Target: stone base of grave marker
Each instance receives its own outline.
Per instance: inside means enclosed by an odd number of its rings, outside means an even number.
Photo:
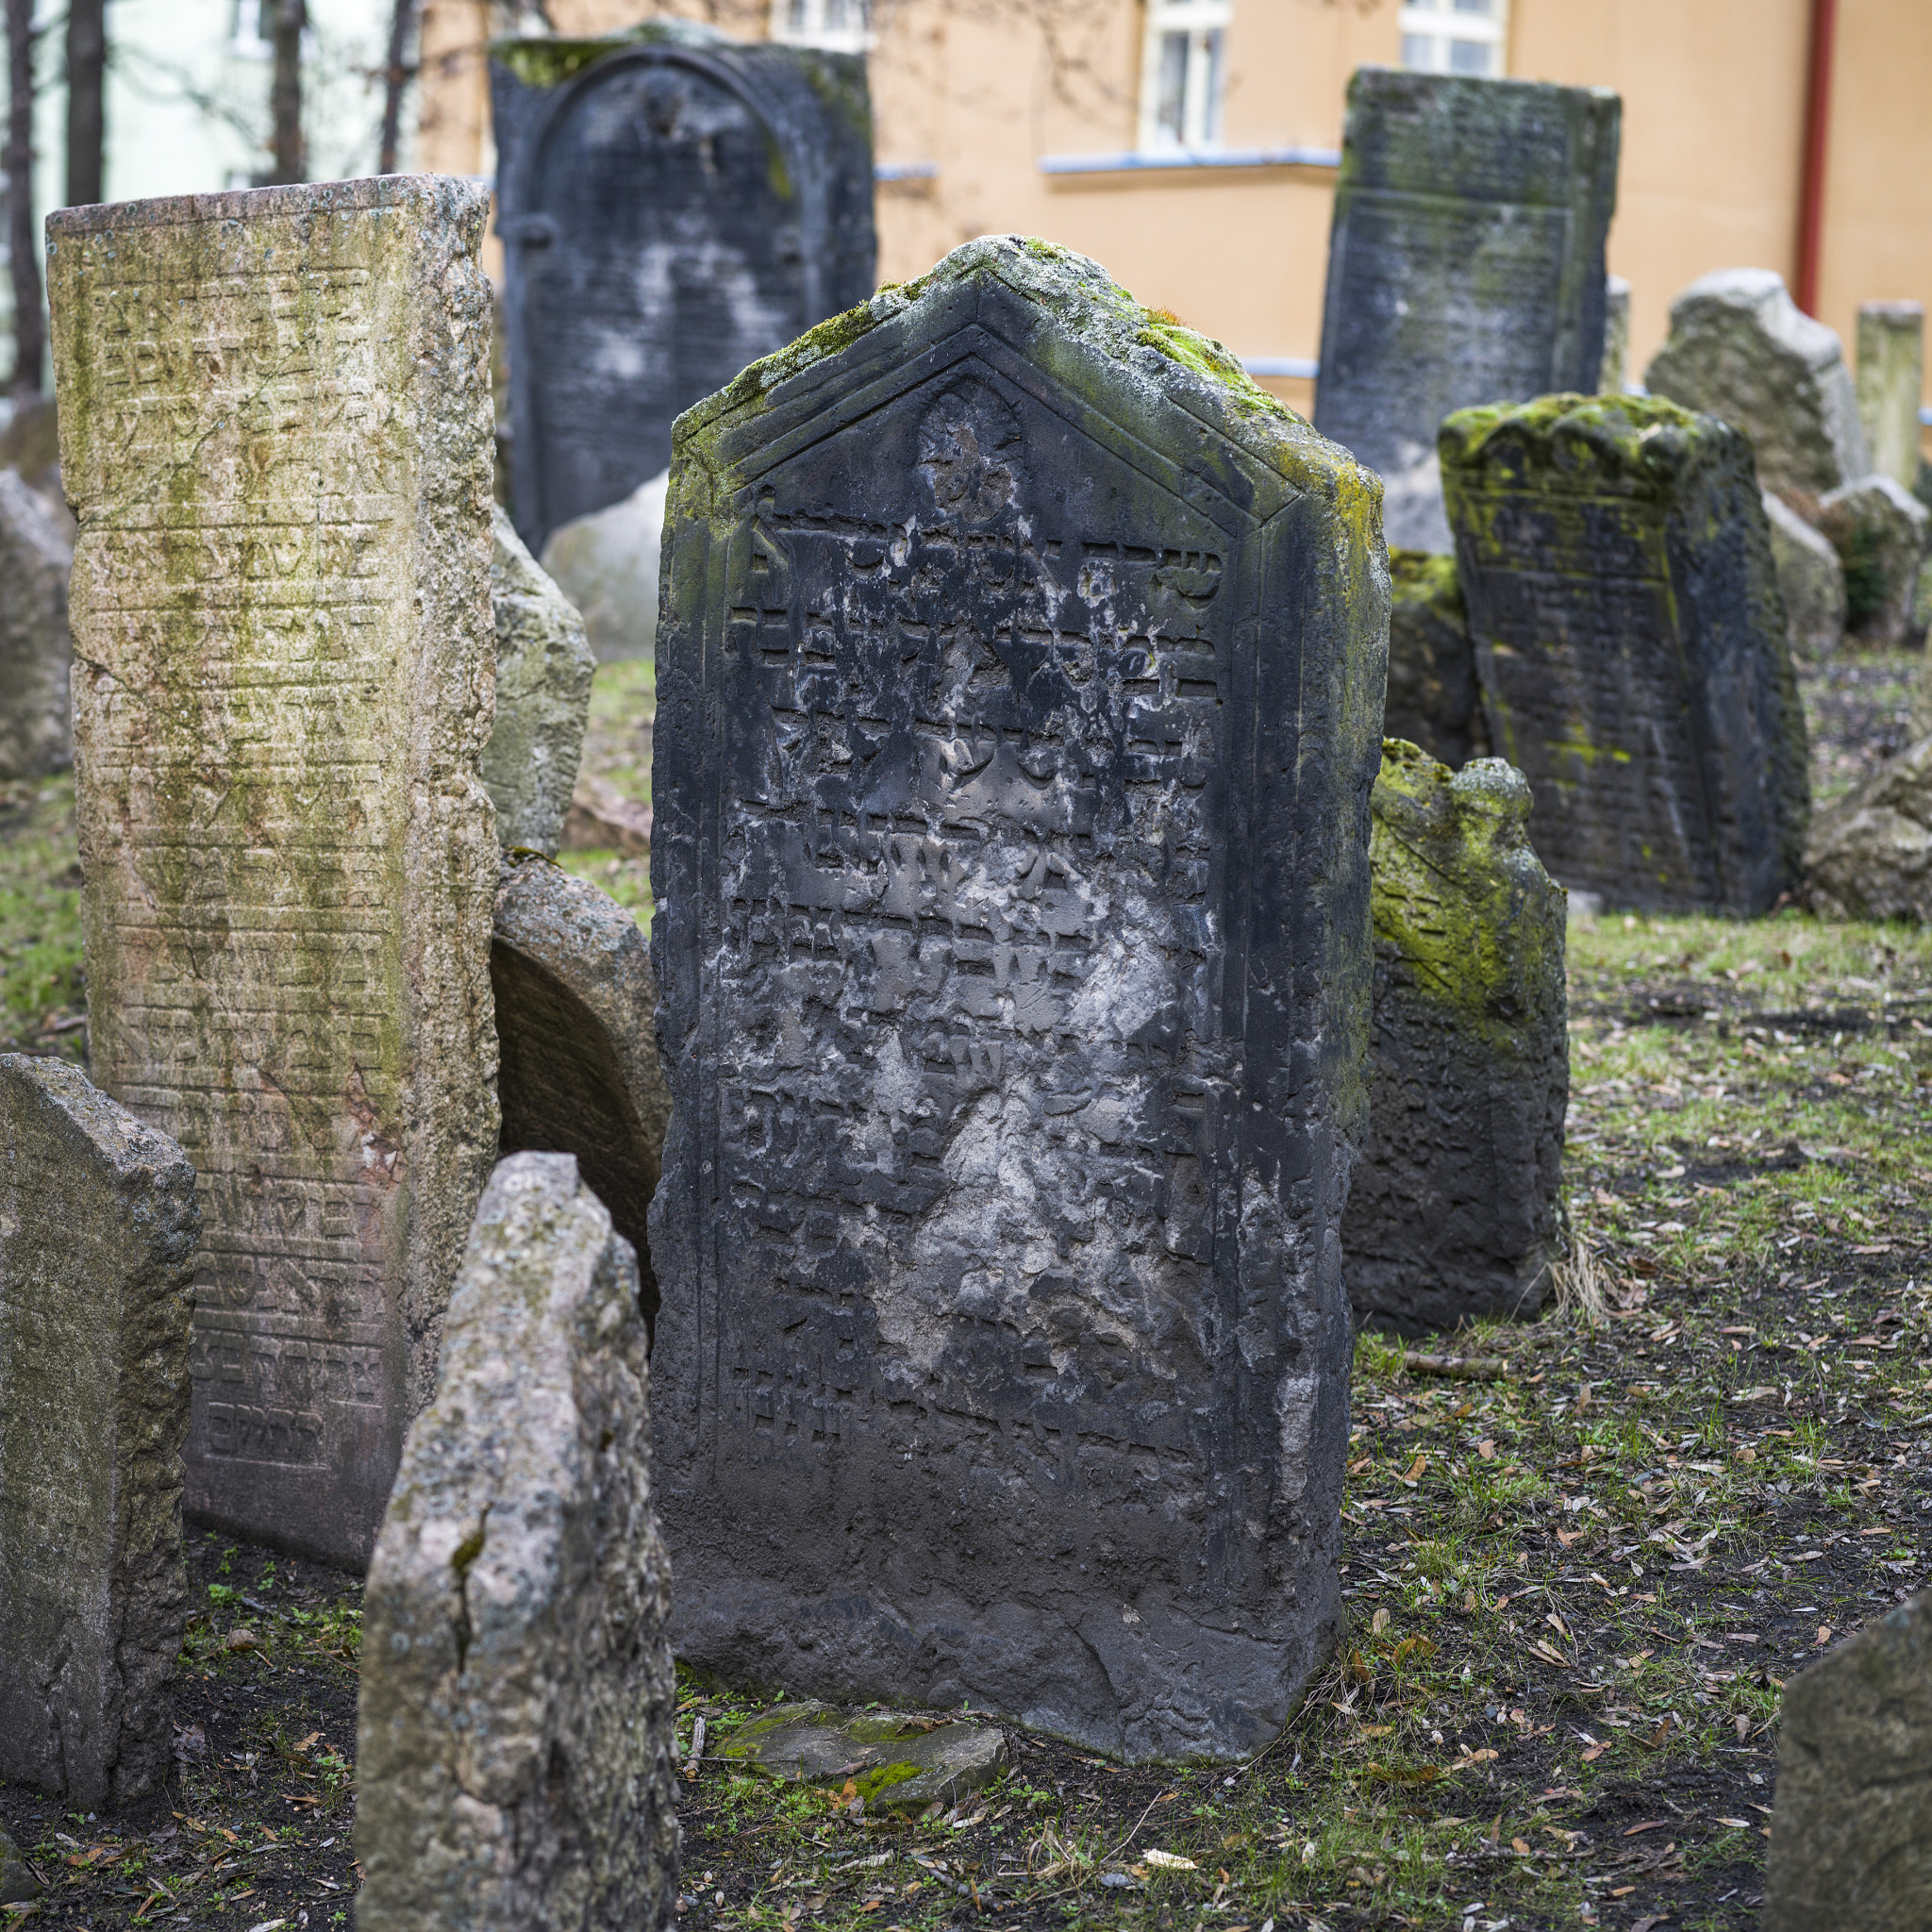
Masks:
[[[160,1787],[171,1763],[170,1691],[187,1617],[181,1539],[181,1448],[189,1416],[189,1277],[200,1226],[193,1171],[175,1143],[98,1091],[76,1068],[51,1059],[0,1056],[0,1776],[38,1787],[81,1808],[142,1797]]]
[[[1487,753],[1489,746],[1474,653],[1453,557],[1395,549],[1389,553],[1392,592],[1388,683],[1384,720],[1384,736],[1412,742],[1454,768]]]

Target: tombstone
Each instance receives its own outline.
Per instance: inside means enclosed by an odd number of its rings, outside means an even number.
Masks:
[[[1855,1636],[1795,1675],[1784,1688],[1779,1736],[1779,1764],[1765,1876],[1762,1924],[1766,1932],[1915,1932],[1932,1923],[1932,1592],[1922,1592],[1864,1625]]]
[[[1844,574],[1847,635],[1879,647],[1897,648],[1912,634],[1918,577],[1925,554],[1932,513],[1890,475],[1875,473],[1826,494],[1817,508],[1818,527],[1838,552]]]
[[[649,1255],[646,1214],[658,1176],[670,1101],[658,1059],[655,1018],[658,996],[646,939],[632,914],[593,885],[548,862],[506,862],[496,901],[491,964],[500,1054],[501,1151],[506,1155],[528,1149],[575,1154],[585,1181],[607,1206],[617,1230],[635,1248],[646,1322],[657,1319],[658,1291]]]
[[[0,1774],[84,1808],[143,1797],[160,1787],[172,1762],[171,1688],[187,1620],[182,1560],[180,1450],[188,1420],[189,1275],[200,1228],[193,1171],[176,1144],[97,1091],[76,1068],[57,1059],[0,1055]]]
[[[780,1704],[731,1733],[716,1754],[735,1768],[788,1781],[829,1785],[862,1801],[862,1815],[920,1812],[932,1804],[956,1808],[1008,1771],[1013,1757],[1001,1726],[962,1717],[936,1723],[933,1714],[887,1711],[874,1706],[856,1712],[809,1702]]]
[[[868,298],[875,285],[871,114],[863,58],[770,42],[748,45],[685,23],[657,22],[607,40],[497,42],[491,69],[498,165],[498,231],[504,240],[511,405],[511,503],[520,532],[539,556],[558,525],[621,502],[669,464],[675,416],[807,328]]]
[[[1549,396],[1530,405],[1465,410],[1444,422],[1440,447],[1465,599],[1494,750],[1525,774],[1533,794],[1530,841],[1555,877],[1618,906],[1754,915],[1798,882],[1808,804],[1807,745],[1749,440],[1728,425],[1654,397]]]
[[[1391,591],[1389,669],[1383,728],[1386,736],[1413,742],[1454,768],[1489,751],[1472,642],[1453,557],[1396,549],[1389,553]]]
[[[1622,391],[1626,387],[1631,287],[1627,278],[1613,275],[1607,277],[1605,343],[1598,380],[1594,387],[1599,393],[1610,394]]]
[[[1917,485],[1921,459],[1920,410],[1923,397],[1924,310],[1917,301],[1862,303],[1857,312],[1856,394],[1873,467],[1909,491]]]
[[[14,472],[0,468],[0,780],[38,777],[71,764],[70,695],[71,647],[66,607],[73,549],[47,504]]]
[[[1248,381],[1224,349],[1139,306],[1090,261],[1041,241],[986,237],[763,364],[680,425],[658,655],[653,952],[672,1115],[650,1234],[663,1301],[656,1345],[659,1494],[677,1578],[680,1658],[831,1702],[989,1708],[1132,1759],[1251,1753],[1275,1734],[1331,1641],[1350,1341],[1336,1246],[1369,980],[1363,807],[1375,762],[1388,605],[1373,476]]]
[[[1875,922],[1899,919],[1932,925],[1932,736],[1924,735],[1885,761],[1813,824],[1807,850],[1807,901],[1813,909],[1831,917]]]
[[[1498,758],[1478,758],[1455,774],[1413,745],[1388,739],[1372,801],[1371,887],[1375,952],[1369,1126],[1341,1225],[1345,1273],[1353,1304],[1363,1321],[1408,1333],[1535,1313],[1549,1296],[1564,1246],[1559,1180],[1568,1092],[1565,898],[1528,844],[1529,789],[1521,773]]]
[[[1872,470],[1853,382],[1835,332],[1798,310],[1779,275],[1768,269],[1731,269],[1709,274],[1690,284],[1672,303],[1670,334],[1648,366],[1645,380],[1649,391],[1742,428],[1752,442],[1760,483],[1789,499],[1814,500]]]
[[[1605,238],[1615,203],[1621,106],[1614,92],[1534,82],[1451,76],[1369,66],[1352,75],[1334,210],[1314,424],[1385,477],[1384,525],[1390,544],[1445,553],[1451,546],[1437,465],[1436,434],[1443,416],[1460,407],[1596,387],[1605,353]]]
[[[623,1926],[667,1932],[675,1923],[679,1835],[673,1796],[676,1679],[664,1631],[671,1578],[651,1505],[646,1352],[632,1252],[568,1155],[524,1153],[501,1162],[483,1194],[450,1305],[435,1400],[412,1424],[368,1576],[358,1730],[356,1853],[366,1874],[356,1909],[361,1932],[441,1932],[457,1925],[528,1928]]]
[[[499,507],[493,512],[493,546],[491,569],[491,602],[496,641],[496,691],[494,720],[479,773],[495,807],[498,841],[504,849],[525,848],[553,857],[559,848],[581,756],[595,663],[577,610],[531,557]]]
[[[1768,490],[1760,495],[1769,526],[1777,586],[1787,615],[1789,646],[1794,658],[1815,661],[1834,652],[1842,641],[1846,623],[1845,572],[1833,542]]]
[[[561,525],[552,533],[543,550],[544,566],[580,611],[598,662],[650,658],[654,652],[659,591],[659,561],[669,470],[647,480],[621,502]]]
[[[49,220],[49,272],[66,485],[83,513],[71,594],[76,656],[91,667],[75,691],[77,790],[92,1070],[106,1091],[180,1141],[199,1174],[206,1241],[197,1262],[186,1507],[225,1530],[359,1568],[370,1550],[409,1413],[428,1396],[441,1311],[497,1137],[488,957],[498,855],[491,807],[477,774],[491,722],[489,293],[477,262],[488,192],[447,177],[391,177],[58,210]]]

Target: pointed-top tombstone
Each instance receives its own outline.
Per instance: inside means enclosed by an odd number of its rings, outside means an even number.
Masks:
[[[1036,241],[990,237],[812,333],[684,418],[674,465],[658,675],[653,943],[673,1115],[650,1228],[662,1301],[653,1360],[661,1505],[678,1588],[675,1641],[689,1661],[834,1701],[986,1707],[1134,1758],[1251,1752],[1277,1731],[1332,1637],[1350,1334],[1335,1234],[1361,1094],[1368,979],[1365,800],[1376,765],[1389,593],[1373,476],[1254,386],[1222,347],[1147,312],[1086,259]]]

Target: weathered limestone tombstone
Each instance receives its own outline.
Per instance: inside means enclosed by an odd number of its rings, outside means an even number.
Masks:
[[[179,1457],[189,1412],[189,1275],[200,1228],[193,1171],[177,1144],[97,1091],[76,1068],[56,1059],[0,1055],[0,1774],[85,1807],[137,1799],[159,1788],[171,1764],[171,1688],[186,1622]]]
[[[1932,736],[1924,736],[1887,760],[1813,823],[1807,849],[1807,898],[1813,909],[1831,916],[1870,921],[1903,919],[1932,925]]]
[[[658,1492],[677,1578],[679,1657],[830,1701],[995,1709],[1130,1758],[1245,1754],[1274,1735],[1332,1637],[1350,1324],[1335,1244],[1368,1007],[1365,800],[1376,761],[1388,596],[1371,475],[1252,386],[1219,346],[1142,308],[1090,261],[1040,241],[983,238],[751,371],[683,420],[673,475],[658,660],[653,953],[672,1112],[650,1237],[663,1298],[654,1355]]]
[[[668,465],[675,416],[807,328],[867,298],[875,284],[871,113],[863,58],[774,42],[745,44],[689,24],[658,21],[603,41],[501,41],[491,50],[493,123],[498,150],[498,231],[504,240],[511,405],[511,502],[519,530],[538,555],[559,525],[619,503]]]
[[[669,1928],[675,1923],[678,1834],[673,1793],[676,1681],[665,1633],[671,1576],[652,1508],[645,1337],[632,1252],[568,1155],[520,1153],[500,1163],[483,1195],[450,1304],[435,1400],[412,1424],[368,1576],[358,1735],[357,1855],[367,1873],[356,1912],[361,1932],[443,1932],[448,1926]]]
[[[1334,211],[1314,424],[1385,477],[1384,525],[1390,544],[1441,553],[1449,549],[1435,440],[1441,418],[1457,408],[1597,387],[1605,350],[1607,229],[1615,206],[1621,105],[1614,92],[1524,81],[1453,76],[1366,66],[1352,75]]]
[[[1495,751],[1524,773],[1533,793],[1530,841],[1556,878],[1619,906],[1757,914],[1798,882],[1809,798],[1806,733],[1749,441],[1731,425],[1658,398],[1548,396],[1529,405],[1461,411],[1444,423],[1440,442],[1462,587]]]
[[[1818,527],[1839,553],[1844,575],[1847,634],[1869,643],[1893,649],[1907,641],[1913,628],[1917,582],[1932,527],[1932,513],[1890,475],[1875,473],[1826,494],[1818,507]]]
[[[1923,398],[1924,310],[1915,300],[1864,303],[1857,310],[1856,394],[1874,468],[1910,491],[1917,484],[1921,460],[1921,426],[1919,413]]]
[[[1009,1766],[1010,1755],[1003,1730],[995,1724],[873,1708],[854,1712],[806,1701],[782,1704],[731,1734],[717,1752],[727,1763],[783,1780],[829,1784],[842,1790],[849,1784],[864,1813],[914,1812],[935,1803],[955,1807],[993,1782]]]
[[[597,661],[606,662],[650,657],[654,651],[659,595],[659,561],[669,474],[668,469],[648,479],[621,502],[558,526],[543,547],[543,566],[580,611]]]
[[[655,1322],[659,1297],[649,1255],[646,1216],[658,1177],[670,1103],[658,1059],[656,1028],[657,988],[646,940],[632,914],[591,883],[542,860],[506,861],[496,901],[491,963],[500,1056],[501,1149],[506,1155],[525,1150],[569,1152],[636,1253],[645,1321]]]
[[[1600,393],[1617,393],[1626,387],[1630,309],[1631,285],[1625,277],[1612,275],[1607,278],[1604,354],[1595,389]]]
[[[529,555],[504,511],[494,508],[491,589],[496,641],[496,690],[494,720],[479,771],[495,808],[498,839],[503,849],[525,848],[552,857],[558,850],[581,757],[595,663],[578,611]]]
[[[1760,497],[1768,523],[1777,586],[1787,615],[1789,645],[1795,658],[1816,660],[1833,653],[1843,640],[1846,624],[1846,587],[1844,567],[1832,541],[1768,490]]]
[[[64,768],[71,762],[70,697],[71,644],[68,621],[68,582],[73,555],[69,539],[42,497],[12,470],[0,469],[0,780],[33,777]]]
[[[1670,335],[1648,365],[1644,382],[1651,392],[1734,425],[1750,437],[1760,484],[1783,496],[1815,500],[1873,469],[1853,383],[1837,333],[1799,311],[1775,271],[1734,268],[1709,274],[1690,284],[1672,303]]]
[[[196,1265],[187,1509],[231,1531],[345,1563],[366,1561],[410,1411],[428,1396],[441,1311],[497,1137],[488,938],[498,860],[492,809],[476,772],[491,724],[489,293],[477,262],[488,193],[453,178],[402,176],[59,210],[49,219],[49,274],[66,484],[83,517],[73,578],[77,787],[92,1067],[104,1089],[182,1142],[199,1175],[206,1241]]]
[[[1384,718],[1384,735],[1413,742],[1454,768],[1488,752],[1488,737],[1472,644],[1453,557],[1396,549],[1389,557],[1392,591],[1388,680]]]
[[[1372,801],[1371,891],[1376,955],[1369,1126],[1342,1223],[1343,1264],[1353,1305],[1365,1321],[1410,1333],[1487,1318],[1532,1315],[1549,1296],[1564,1245],[1559,1179],[1568,1091],[1565,894],[1543,869],[1526,837],[1531,795],[1522,774],[1499,758],[1478,758],[1454,773],[1411,744],[1388,739]]]
[[[1873,1621],[1786,1685],[1782,1699],[1778,1773],[1765,1877],[1762,1923],[1766,1932],[1919,1932],[1932,1922],[1932,1592],[1923,1592]]]

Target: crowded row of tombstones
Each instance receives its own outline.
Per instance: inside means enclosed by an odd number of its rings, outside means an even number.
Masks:
[[[0,1774],[96,1806],[160,1781],[183,1609],[181,1516],[368,1571],[356,1826],[365,1926],[497,1922],[670,1924],[676,1880],[673,1658],[829,1701],[987,1709],[1127,1759],[1245,1757],[1275,1735],[1333,1643],[1353,1330],[1535,1313],[1562,1260],[1566,888],[1617,906],[1756,915],[1800,891],[1859,912],[1911,910],[1922,744],[1814,832],[1792,655],[1909,630],[1928,518],[1917,496],[1918,314],[1872,310],[1857,375],[1768,273],[1715,275],[1684,292],[1644,392],[1624,387],[1603,245],[1614,200],[1619,104],[1604,92],[1362,70],[1351,87],[1314,427],[1254,387],[1229,355],[1049,243],[984,239],[874,293],[863,67],[843,58],[658,27],[613,42],[506,45],[494,66],[510,421],[497,438],[481,188],[410,176],[64,210],[47,225],[63,508],[0,472],[0,744],[18,774],[75,763],[92,1076],[52,1058],[0,1062]],[[661,504],[651,928],[553,862],[581,749],[593,658],[579,613],[532,558],[627,542]],[[512,520],[491,503],[497,448],[508,447]]]

